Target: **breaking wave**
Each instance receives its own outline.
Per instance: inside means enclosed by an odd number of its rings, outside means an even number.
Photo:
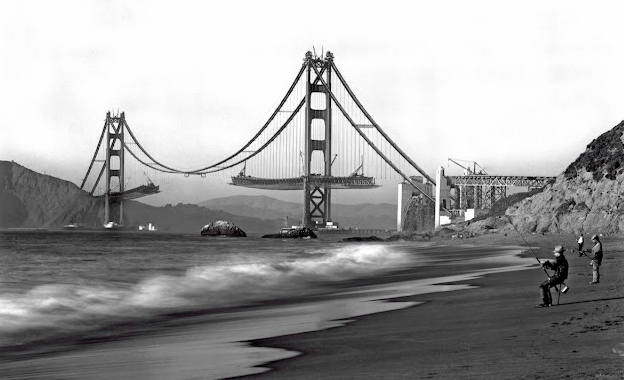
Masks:
[[[83,285],[49,284],[35,287],[24,293],[10,293],[0,294],[0,338],[4,345],[22,344],[32,340],[99,329],[108,325],[137,322],[159,315],[194,310],[203,310],[244,305],[260,301],[277,300],[317,291],[332,283],[370,275],[401,266],[409,261],[409,255],[386,245],[346,245],[337,249],[293,256],[270,256],[236,255],[224,261],[208,265],[189,268],[183,276],[161,275],[147,278],[131,286],[117,285],[113,282],[106,285]]]

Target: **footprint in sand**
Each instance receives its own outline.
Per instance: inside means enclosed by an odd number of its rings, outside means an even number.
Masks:
[[[620,343],[620,347],[622,348],[613,348],[613,352],[619,355],[620,356],[624,357],[624,343]]]

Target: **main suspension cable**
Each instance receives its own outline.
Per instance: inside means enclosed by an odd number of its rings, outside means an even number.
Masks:
[[[321,75],[314,65],[311,65],[313,70],[314,70],[323,85],[332,98],[334,102],[356,131],[377,154],[381,156],[388,164],[408,182],[414,186],[420,193],[434,203],[436,201],[430,196],[423,191],[406,175],[393,163],[385,156],[359,128],[343,107],[330,89],[324,79],[319,75]]]
[[[394,142],[380,127],[373,119],[363,106],[359,101],[344,79],[340,72],[332,60],[331,66],[348,93],[359,108],[369,121],[376,129],[392,146],[395,150],[421,174],[428,180],[435,185],[435,181],[427,174],[408,156],[397,146]]]
[[[99,150],[105,134],[108,120],[106,121],[105,122],[103,129],[102,127],[102,132],[98,143],[89,167],[81,184],[80,188],[83,189],[91,170],[99,152]]]

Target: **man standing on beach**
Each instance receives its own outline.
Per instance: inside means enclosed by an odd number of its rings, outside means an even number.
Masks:
[[[578,243],[578,247],[579,257],[582,256],[582,251],[584,243],[583,233],[582,235],[581,233],[580,235],[577,242]]]
[[[603,256],[602,244],[599,239],[598,235],[593,235],[591,239],[594,244],[591,250],[593,257],[590,263],[593,269],[593,278],[590,284],[595,284],[599,283],[599,268],[601,264]]]
[[[555,258],[555,262],[545,261],[540,264],[545,268],[556,271],[549,279],[541,284],[540,288],[543,302],[537,306],[541,307],[547,307],[552,306],[552,298],[550,288],[563,283],[567,279],[568,273],[568,263],[563,253],[566,249],[561,246],[556,246],[553,252]]]

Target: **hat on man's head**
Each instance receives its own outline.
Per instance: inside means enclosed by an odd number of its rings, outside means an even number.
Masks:
[[[593,235],[591,238],[591,240],[599,240],[599,239],[598,235]]]
[[[554,249],[553,253],[557,254],[561,254],[561,253],[565,252],[565,248],[562,246],[556,246]]]

